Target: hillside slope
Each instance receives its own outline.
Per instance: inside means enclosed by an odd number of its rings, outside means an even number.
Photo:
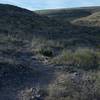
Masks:
[[[53,40],[53,39],[57,40],[61,39],[63,41],[64,39],[66,45],[71,44],[73,45],[73,43],[79,44],[91,44],[91,46],[93,42],[91,42],[91,40],[94,41],[94,44],[97,44],[98,39],[94,38],[93,40],[93,36],[97,37],[99,29],[94,27],[94,29],[92,28],[76,26],[72,25],[68,22],[67,24],[64,24],[65,22],[54,19],[44,15],[39,15],[34,12],[29,11],[21,8],[9,5],[1,5],[0,8],[1,15],[0,22],[0,35],[4,34],[9,35],[9,34],[19,38],[25,39],[32,40],[33,37],[43,38],[47,38]],[[76,14],[80,13],[84,15],[84,9],[83,12],[79,11],[77,12],[79,13],[73,13],[71,14]],[[92,31],[92,33],[90,34],[88,34],[88,30]],[[60,14],[60,16],[63,16],[63,14]],[[84,43],[80,41],[84,40]],[[74,11],[73,9],[72,13]],[[63,10],[62,13],[64,13]],[[71,15],[74,16],[76,15]],[[61,20],[63,20],[62,18]],[[95,34],[94,32],[95,30]],[[86,39],[87,37],[87,41]],[[75,41],[77,42],[74,42]]]
[[[61,34],[69,40],[65,43],[72,45],[71,44],[75,45],[76,44],[81,44],[81,43],[86,46],[88,44],[92,44],[92,46],[97,44],[98,46],[99,44],[100,37],[99,30],[100,32],[99,27],[99,14],[100,8],[99,6],[97,7],[86,7],[67,9],[56,9],[42,10],[34,11],[38,14],[46,16],[52,19],[54,19],[63,24],[66,25],[67,29],[70,29],[66,31],[66,34]],[[71,24],[71,28],[68,27],[67,23],[70,23]],[[91,27],[92,26],[94,27]]]
[[[53,9],[43,10],[39,10],[35,11],[36,13],[41,15],[45,15],[49,17],[54,18],[58,20],[63,20],[63,22],[66,21],[71,21],[76,19],[79,18],[88,16],[95,12],[100,11],[100,7],[82,7],[84,8],[80,7],[82,8],[73,8],[65,9],[67,8],[63,9]]]
[[[33,12],[16,6],[0,4],[0,100],[30,100],[35,96],[40,95],[39,99],[41,99],[41,95],[43,96],[43,100],[56,100],[68,99],[74,97],[75,100],[79,99],[83,97],[83,93],[88,98],[87,92],[91,93],[90,98],[92,97],[96,100],[100,100],[100,99],[95,99],[99,96],[100,90],[96,88],[99,86],[99,82],[98,82],[100,74],[99,73],[100,68],[98,68],[100,65],[100,28],[97,26],[89,27],[91,26],[83,26],[74,24],[70,22],[70,20],[82,17],[86,17],[100,9],[99,7],[93,8],[84,8],[68,10],[52,10],[48,11],[44,11],[44,14],[39,11]],[[57,81],[56,79],[62,77],[63,73],[66,76],[64,81],[62,83],[62,78]],[[65,91],[66,87],[64,84],[68,84],[68,92]],[[74,85],[76,87],[73,94],[72,89]],[[92,86],[95,90],[91,91],[90,87],[91,89]],[[73,95],[78,93],[78,97]],[[97,97],[94,97],[93,93],[95,93]],[[48,17],[48,12],[51,14]],[[71,76],[76,75],[76,78]],[[53,88],[55,86],[55,82],[57,87]],[[49,92],[49,86],[51,86],[50,90]],[[82,89],[78,88],[84,86]],[[85,86],[85,93],[83,90]],[[61,85],[58,83],[57,82],[61,82]],[[53,16],[56,14],[57,12],[57,16]],[[94,71],[92,76],[92,70]],[[35,93],[33,92],[35,87]],[[60,89],[57,92],[56,89]],[[75,82],[73,85],[73,80]],[[91,78],[93,75],[93,79]],[[70,94],[72,95],[70,98]],[[89,99],[82,99],[87,100]]]
[[[47,36],[48,36],[48,33],[52,33],[56,34],[56,29],[58,33],[60,31],[61,33],[60,29],[62,29],[62,25],[58,22],[57,22],[54,20],[47,17],[41,16],[31,11],[24,9],[19,8],[19,7],[8,5],[0,5],[0,34],[6,34],[19,35],[20,38],[25,38],[25,37],[29,39],[34,36],[38,35],[39,37],[39,35],[44,36],[42,35]]]
[[[95,12],[97,13],[93,13],[92,15],[78,19],[73,21],[72,23],[77,25],[86,26],[91,26],[91,27],[95,26],[100,27],[100,12]]]

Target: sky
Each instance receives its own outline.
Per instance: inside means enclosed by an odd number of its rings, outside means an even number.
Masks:
[[[0,3],[7,4],[16,5],[17,6],[31,10],[47,9],[62,8],[68,8],[79,7],[94,6],[99,6],[100,4],[100,0],[0,0]]]

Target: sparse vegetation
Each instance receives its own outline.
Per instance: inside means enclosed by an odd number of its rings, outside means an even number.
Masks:
[[[51,62],[52,62],[56,64],[72,64],[73,60],[73,53],[71,51],[63,50],[61,54],[55,57],[54,56],[54,60],[53,58]]]
[[[55,82],[54,84],[50,85],[49,90],[49,98],[48,96],[46,100],[96,100],[94,99],[99,100],[100,98],[100,88],[99,90],[100,84],[100,78],[99,74],[100,74],[99,72],[95,73],[96,72],[87,72],[89,73],[80,74],[74,75],[76,74],[68,74],[68,72],[65,76],[64,74],[60,76],[59,77]]]
[[[75,21],[71,22],[77,25],[87,26],[91,26],[94,27],[92,26],[98,27],[99,26],[100,28],[100,19],[99,21],[100,17],[100,12],[95,12],[97,13],[93,13],[92,15],[78,19],[74,20]]]
[[[99,57],[99,52],[98,51],[94,51],[90,49],[86,49],[82,48],[83,49],[78,49],[75,51],[74,52],[66,50],[63,51],[62,54],[61,54],[53,59],[52,62],[56,64],[66,64],[67,66],[70,65],[75,67],[79,69],[90,70],[99,68],[100,64],[99,63],[100,58]]]
[[[41,95],[43,100],[100,100],[100,49],[99,44],[100,46],[100,40],[99,15],[100,7],[95,8],[91,8],[71,9],[67,10],[67,9],[58,10],[38,11],[34,12],[17,7],[9,5],[0,5],[0,100],[1,100],[2,93],[3,88],[4,92],[3,100],[13,100],[16,98],[12,98],[14,92],[14,96],[17,96],[16,93],[20,93],[21,89],[23,90],[22,97],[28,100],[35,98],[41,99]],[[30,87],[34,88],[38,88],[38,84],[42,89],[35,90],[35,94],[29,89]],[[83,25],[82,26],[77,23],[77,25],[74,23],[74,19],[76,22],[82,20],[86,24],[79,23]],[[9,96],[9,94],[12,90],[12,92]],[[28,89],[25,87],[29,87]]]

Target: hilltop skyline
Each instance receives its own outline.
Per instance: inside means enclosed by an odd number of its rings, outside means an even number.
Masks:
[[[100,5],[100,1],[98,0],[91,0],[93,1],[89,0],[83,0],[85,1],[81,0],[74,0],[76,1],[70,0],[33,0],[35,1],[31,0],[0,0],[0,3],[7,4],[15,5],[21,7],[31,10],[46,9],[62,8],[68,8],[79,7],[94,6],[99,6]]]

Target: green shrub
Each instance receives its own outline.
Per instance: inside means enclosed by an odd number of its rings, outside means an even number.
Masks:
[[[52,57],[53,56],[53,52],[52,49],[48,48],[41,48],[39,52],[40,52],[40,54],[44,55],[42,56]]]

